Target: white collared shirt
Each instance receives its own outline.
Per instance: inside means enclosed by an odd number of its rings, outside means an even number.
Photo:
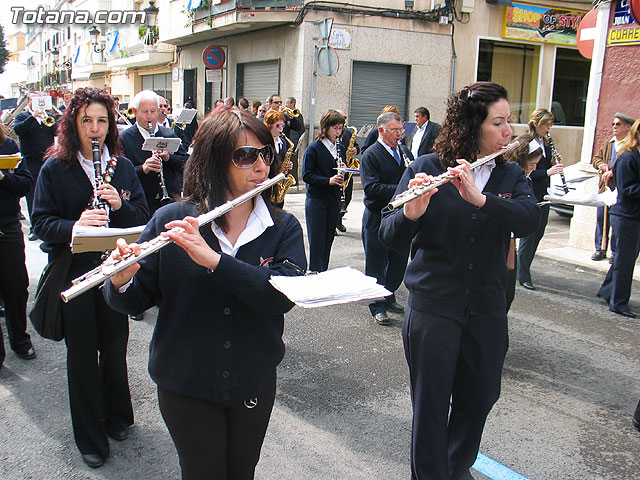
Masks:
[[[429,122],[428,119],[420,128],[419,126],[413,136],[411,148],[412,153],[414,158],[418,158],[418,151],[427,126]]]
[[[241,233],[234,246],[230,241],[222,229],[213,221],[211,227],[214,234],[218,239],[222,252],[231,256],[235,257],[238,251],[242,246],[247,244],[259,237],[269,227],[275,225],[267,206],[262,197],[259,195],[255,197],[254,207],[250,215],[245,228]]]
[[[539,144],[539,145],[542,150],[542,156],[546,158],[546,154],[544,141],[542,137],[541,137],[533,139]]]
[[[478,189],[481,193],[488,182],[492,172],[496,165],[495,160],[491,160],[491,161],[481,166],[471,170],[471,174]]]
[[[95,189],[95,173],[93,161],[85,158],[83,154],[79,150],[77,153],[77,158],[83,170],[89,179],[92,185]],[[108,149],[106,145],[103,145],[101,156],[101,173],[106,170],[107,164],[111,157]]]
[[[171,128],[171,126],[168,118],[165,118],[164,121],[159,124],[160,125],[167,128]]]
[[[394,154],[394,149],[385,143],[381,136],[379,136],[377,140],[387,151],[394,159],[396,162]],[[396,151],[397,151],[402,164],[403,159],[403,155],[402,151],[399,146],[396,147]]]
[[[135,126],[136,125],[144,140],[145,139],[150,138],[150,135],[148,130],[140,125],[140,124],[136,122]],[[156,136],[158,131],[158,124],[156,124],[155,129],[153,135]]]
[[[333,158],[337,158],[338,156],[336,144],[335,142],[332,142],[327,138],[326,137],[321,140],[321,142],[329,151]]]

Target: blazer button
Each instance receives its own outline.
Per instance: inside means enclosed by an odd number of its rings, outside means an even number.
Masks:
[[[225,307],[223,310],[223,314],[226,315],[230,315],[231,311],[232,310],[228,307]]]
[[[475,213],[474,212],[471,216],[471,217],[473,220],[477,219],[477,214]]]
[[[223,346],[225,349],[229,349],[231,346],[231,342],[227,340],[227,341],[224,342]]]
[[[230,374],[228,371],[224,371],[222,374],[223,379],[224,378],[228,378]]]
[[[469,264],[468,267],[469,270],[472,270],[474,268],[473,264]]]

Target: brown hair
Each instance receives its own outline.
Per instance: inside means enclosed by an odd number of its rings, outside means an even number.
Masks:
[[[273,110],[269,110],[265,115],[263,121],[265,125],[267,128],[271,128],[274,124],[280,120],[285,122],[285,118],[284,114],[278,111]]]
[[[512,150],[504,154],[506,160],[518,163],[523,170],[526,170],[528,162],[543,154],[542,148],[538,146],[533,152],[529,153],[530,147],[529,149],[530,142],[534,140],[534,136],[528,132],[517,137],[515,140],[520,144]]]
[[[344,125],[346,121],[345,117],[337,111],[332,109],[328,109],[322,116],[320,122],[320,131],[315,140],[317,141],[327,137],[328,130],[331,126],[338,125]]]
[[[640,119],[634,122],[618,154],[627,151],[639,150],[640,146]]]

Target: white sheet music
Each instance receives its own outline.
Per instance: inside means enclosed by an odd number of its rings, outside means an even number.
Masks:
[[[72,240],[71,245],[73,253],[81,253],[91,251],[96,251],[100,252],[115,249],[117,238],[124,238],[129,243],[136,241],[144,229],[145,225],[127,228],[114,228],[74,225],[72,233]]]
[[[361,272],[350,267],[343,267],[320,273],[303,276],[271,276],[270,283],[297,305],[304,308],[313,308],[347,303],[364,300],[382,298],[392,294],[387,289],[376,283],[376,279],[365,275]]]

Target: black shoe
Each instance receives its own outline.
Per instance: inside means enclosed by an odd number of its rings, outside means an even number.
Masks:
[[[128,426],[123,429],[118,431],[109,431],[107,432],[109,436],[110,437],[115,440],[120,441],[126,440],[128,437]]]
[[[4,317],[5,315],[5,308],[4,306],[0,306],[0,317]]]
[[[96,454],[82,454],[82,458],[86,465],[87,465],[92,468],[97,468],[101,467],[104,463],[104,460],[100,455]]]
[[[39,239],[37,235],[33,232],[30,232],[28,236],[28,240],[31,241],[35,241]]]
[[[615,257],[613,254],[610,258],[609,256],[609,264],[613,264],[614,263],[614,259]]]
[[[30,360],[35,359],[37,355],[35,350],[32,346],[29,349],[24,352],[20,353],[16,352],[17,355],[21,358],[26,360]]]
[[[25,216],[20,212],[18,213],[18,217],[20,221],[25,220],[26,220]]]
[[[591,260],[596,261],[600,261],[606,258],[606,252],[604,251],[597,251],[591,256]]]
[[[625,317],[632,318],[636,318],[636,314],[633,313],[629,311],[625,311],[611,310],[613,312],[617,314],[621,315]]]
[[[632,419],[632,423],[635,428],[639,431],[640,431],[640,420],[633,416]]]
[[[346,232],[347,229],[346,228],[341,221],[339,222],[338,223],[336,227],[337,229],[338,230],[343,233]]]
[[[399,304],[395,301],[391,302],[388,302],[386,305],[387,310],[392,312],[395,313],[401,314],[405,312],[405,310],[403,306]]]
[[[390,319],[387,314],[386,312],[379,312],[373,315],[375,320],[377,324],[383,326],[387,326],[391,324]]]
[[[144,318],[144,313],[140,314],[134,315],[129,315],[129,317],[131,320],[138,321],[142,321]]]
[[[526,289],[534,291],[536,290],[536,287],[529,281],[525,282],[520,282],[521,286],[522,286]]]

